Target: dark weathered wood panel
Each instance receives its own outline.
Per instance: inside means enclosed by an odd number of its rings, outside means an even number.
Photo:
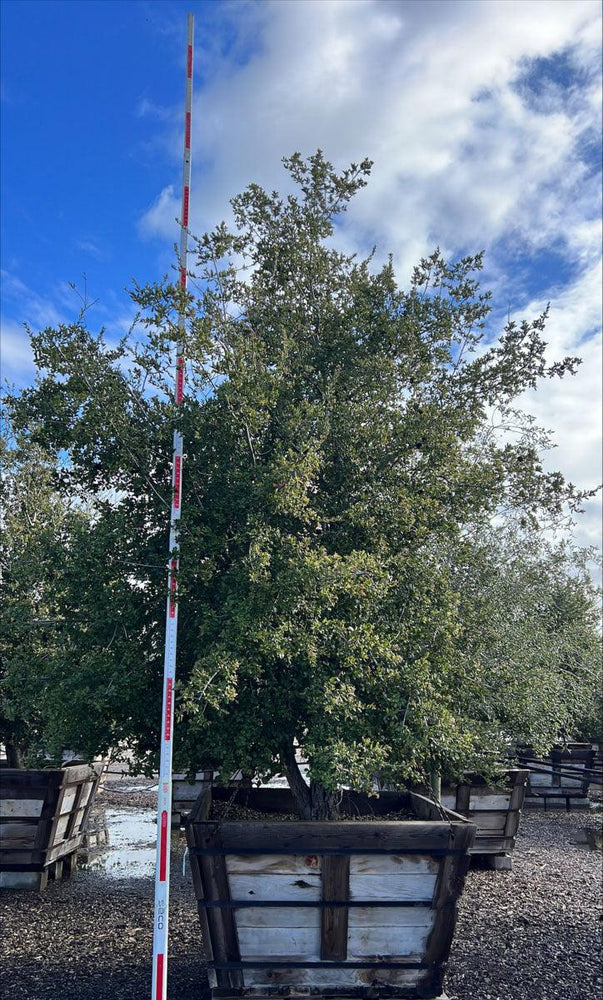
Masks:
[[[325,907],[322,911],[321,940],[321,949],[320,956],[322,960],[345,960],[347,956],[348,922],[348,908],[339,906],[334,908]],[[322,863],[322,900],[328,902],[334,901],[344,902],[349,899],[349,892],[350,856],[323,856]]]
[[[293,853],[316,852],[341,849],[362,851],[366,853],[372,850],[414,850],[424,852],[446,848],[448,839],[447,825],[434,822],[374,822],[348,821],[339,823],[327,822],[304,822],[286,823],[257,821],[253,822],[229,822],[222,825],[223,845],[226,850],[242,854],[247,849],[287,850]],[[216,824],[208,822],[199,826],[200,847],[212,847]]]
[[[240,953],[233,911],[227,908],[211,908],[206,911],[206,918],[201,927],[209,934],[209,942],[214,961],[218,963],[240,962]],[[198,861],[203,894],[203,898],[212,901],[229,900],[231,897],[225,857],[219,854],[205,857],[200,857]],[[219,824],[214,823],[201,826],[190,824],[187,829],[192,838],[192,846],[206,846],[210,848],[219,848],[223,846]],[[217,969],[216,973],[217,985],[221,987],[239,988],[244,984],[241,970]],[[211,825],[211,830],[206,829]]]

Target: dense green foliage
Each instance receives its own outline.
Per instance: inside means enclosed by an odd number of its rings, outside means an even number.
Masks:
[[[94,517],[76,566],[58,686],[76,698],[69,737],[94,753],[119,738],[145,756],[156,751],[162,663],[172,427],[177,420],[185,440],[176,745],[178,766],[269,774],[285,769],[298,785],[293,750],[296,741],[309,759],[315,812],[326,811],[323,792],[343,783],[369,789],[376,775],[389,782],[420,777],[433,766],[454,771],[493,759],[511,736],[552,741],[563,716],[564,682],[553,680],[558,665],[521,655],[492,622],[491,551],[483,556],[484,589],[474,603],[470,572],[459,587],[460,541],[469,525],[487,524],[495,513],[533,527],[577,507],[581,498],[561,475],[545,473],[539,457],[540,438],[529,419],[513,412],[514,435],[492,432],[492,413],[507,424],[514,399],[527,388],[574,370],[576,358],[548,366],[542,334],[546,317],[507,326],[494,344],[483,341],[490,296],[479,291],[480,255],[449,265],[437,251],[416,268],[408,292],[398,288],[391,260],[380,269],[334,250],[337,216],[366,181],[368,161],[338,175],[319,153],[306,162],[296,155],[285,162],[299,192],[284,198],[253,185],[233,201],[235,230],[222,225],[196,242],[198,297],[186,296],[169,283],[134,289],[145,339],[110,349],[80,323],[43,331],[32,338],[40,373],[37,384],[10,403],[16,425],[36,428],[33,439],[45,448],[69,452],[62,487],[94,496]],[[187,308],[187,395],[178,411],[170,401],[178,308]],[[89,726],[79,699],[81,678],[96,724]],[[520,709],[506,684],[510,676],[526,692]]]
[[[57,488],[57,460],[22,435],[14,439],[8,423],[0,439],[2,474],[0,478],[0,495],[2,503],[2,531],[0,537],[0,591],[2,610],[0,621],[0,740],[6,745],[9,762],[19,766],[24,756],[34,758],[52,743],[51,730],[58,727],[61,742],[66,734],[63,717],[53,717],[58,707],[51,697],[46,705],[43,695],[47,680],[54,677],[64,652],[62,635],[65,619],[73,609],[68,602],[72,550],[87,529],[88,519],[77,506],[66,501]]]
[[[532,745],[538,753],[547,753],[556,734],[572,739],[581,735],[587,720],[603,722],[600,712],[603,687],[600,626],[600,593],[591,581],[587,566],[594,553],[574,549],[566,543],[548,544],[539,533],[510,529],[488,530],[484,526],[449,549],[447,561],[460,597],[459,615],[461,623],[459,649],[466,662],[467,684],[459,703],[460,710],[481,718],[492,733],[507,733],[515,745]],[[597,728],[594,724],[589,737],[595,740]]]

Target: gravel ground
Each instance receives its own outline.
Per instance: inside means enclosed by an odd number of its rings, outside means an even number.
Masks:
[[[599,825],[601,814],[529,811],[523,816],[512,873],[471,870],[466,883],[447,979],[449,1000],[600,1000],[602,984],[600,972],[601,936],[601,853],[588,848],[583,829]],[[50,884],[43,893],[3,890],[0,899],[0,954],[2,958],[0,997],[15,1000],[146,1000],[150,994],[150,971],[153,877],[111,879],[104,873],[81,869],[71,881]],[[170,935],[169,995],[172,1000],[206,1000],[207,985],[203,970],[200,935],[189,870],[182,877],[183,836],[173,842]],[[125,787],[105,790],[104,804],[144,807],[154,803],[153,794],[145,791],[128,794]]]

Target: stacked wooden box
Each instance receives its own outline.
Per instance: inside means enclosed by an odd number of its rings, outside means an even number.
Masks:
[[[589,805],[588,794],[595,753],[591,744],[581,743],[569,743],[564,746],[554,747],[548,757],[540,759],[531,748],[525,747],[518,750],[518,758],[521,765],[529,769],[530,773],[525,805],[547,808],[548,805],[571,807],[584,807]]]
[[[471,854],[481,859],[496,870],[512,870],[512,861],[510,854],[514,847],[529,775],[528,769],[511,769],[506,772],[504,780],[499,785],[490,785],[475,775],[456,785],[442,788],[442,805],[464,816],[476,825],[477,831]]]
[[[77,851],[81,844],[86,823],[93,800],[98,779],[97,772],[86,764],[58,769],[23,770],[4,767],[0,768],[0,887],[44,889],[49,878],[59,879],[70,874],[77,864]]]

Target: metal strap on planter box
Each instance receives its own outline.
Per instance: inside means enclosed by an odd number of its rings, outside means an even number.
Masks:
[[[298,848],[269,847],[246,847],[237,852],[247,855],[257,855],[268,854],[293,856],[305,853]],[[404,847],[403,853],[413,855],[423,855],[427,853],[434,857],[444,857],[452,855],[462,855],[466,853],[466,848],[431,848],[427,851],[425,847],[410,848]],[[359,853],[359,848],[318,848],[312,847],[309,853],[319,856],[352,856]],[[218,846],[209,848],[189,847],[189,854],[201,856],[228,856],[234,854],[233,849]],[[401,847],[383,848],[363,848],[360,853],[368,855],[390,855],[395,856],[401,853]]]
[[[208,961],[207,966],[212,969],[229,970],[258,969],[287,969],[291,968],[308,969],[325,969],[326,962],[310,961],[298,961],[294,960],[288,961],[255,961],[245,960],[237,962],[224,962]],[[412,960],[407,961],[403,959],[395,962],[387,961],[328,961],[328,968],[357,969],[432,969],[436,967],[438,963],[430,962],[419,962]]]

